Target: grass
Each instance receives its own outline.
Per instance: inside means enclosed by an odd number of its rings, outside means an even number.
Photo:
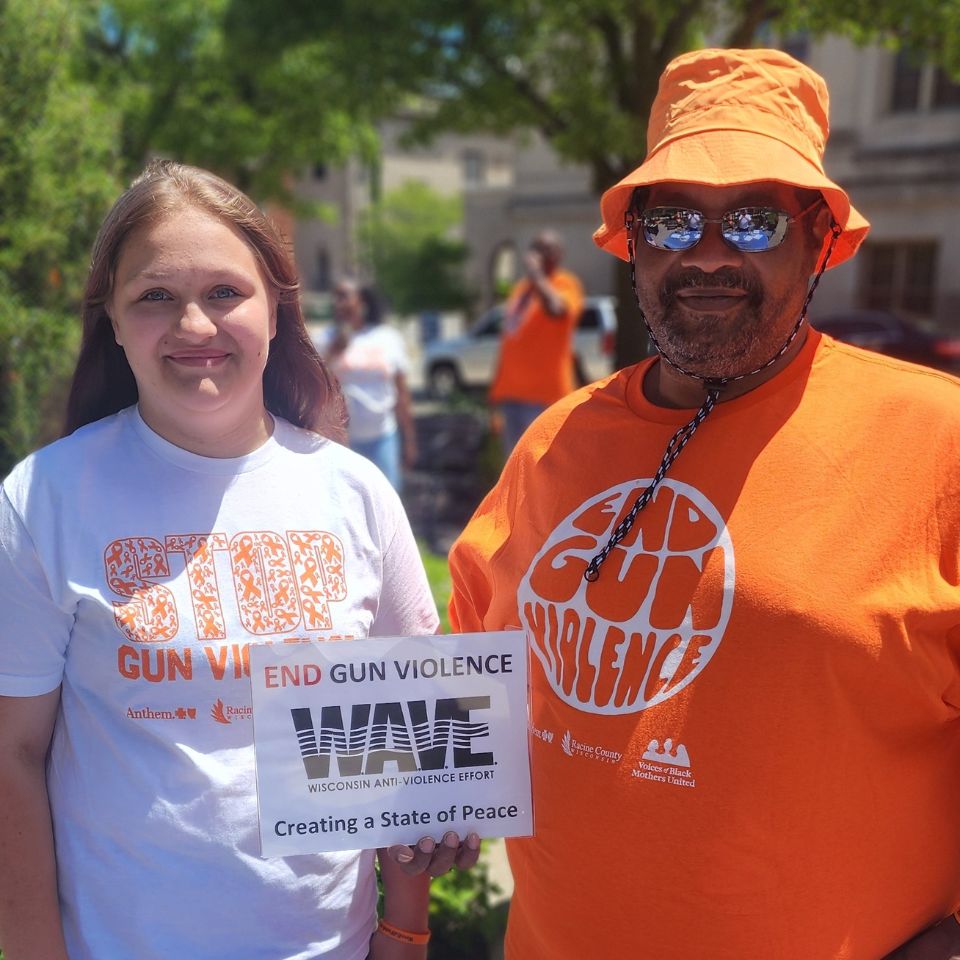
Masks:
[[[421,540],[418,545],[431,590],[440,615],[441,631],[445,633],[450,633],[450,625],[447,611],[447,607],[451,591],[451,580],[446,556],[433,553]]]

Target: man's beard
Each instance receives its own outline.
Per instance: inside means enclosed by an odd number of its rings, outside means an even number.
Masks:
[[[789,308],[789,292],[783,298],[772,299],[756,280],[740,271],[725,267],[709,275],[693,267],[667,276],[656,295],[655,309],[644,311],[662,354],[669,361],[686,371],[703,377],[722,378],[750,373],[775,356],[788,336],[796,317],[789,318],[791,327],[784,331],[783,311]],[[676,297],[678,291],[703,287],[737,288],[746,294],[741,303],[726,312],[711,314],[688,311]]]

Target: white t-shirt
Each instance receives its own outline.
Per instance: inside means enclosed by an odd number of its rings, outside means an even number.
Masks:
[[[251,718],[251,693],[244,652],[253,641],[433,634],[439,622],[413,539],[397,495],[375,467],[349,450],[278,419],[272,439],[246,458],[219,460],[194,455],[163,440],[131,408],[86,427],[25,459],[4,482],[0,503],[0,695],[39,696],[62,684],[62,699],[47,768],[63,918],[70,960],[264,958],[362,960],[375,922],[376,894],[372,851],[267,859],[259,857]]]
[[[327,361],[331,370],[339,380],[345,396],[350,419],[349,434],[352,441],[369,441],[388,435],[398,429],[395,413],[397,398],[395,377],[399,373],[407,375],[409,366],[403,339],[397,330],[384,325],[363,328],[351,336],[345,350]],[[333,333],[332,329],[317,343],[321,354],[327,357]]]

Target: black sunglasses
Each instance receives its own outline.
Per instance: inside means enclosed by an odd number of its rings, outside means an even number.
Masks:
[[[791,217],[787,212],[772,207],[760,206],[746,206],[727,211],[718,219],[707,218],[702,211],[676,206],[661,206],[643,210],[639,216],[639,231],[647,244],[658,249],[672,252],[689,250],[702,239],[707,223],[720,223],[721,236],[728,245],[741,252],[763,252],[779,246],[785,238],[789,224],[796,222],[824,202],[822,196],[801,212]]]

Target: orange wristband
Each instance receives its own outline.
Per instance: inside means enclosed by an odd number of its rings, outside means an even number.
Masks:
[[[395,926],[384,919],[380,919],[377,927],[378,931],[393,940],[404,943],[414,945],[426,945],[430,939],[430,931],[420,933],[408,931]]]

